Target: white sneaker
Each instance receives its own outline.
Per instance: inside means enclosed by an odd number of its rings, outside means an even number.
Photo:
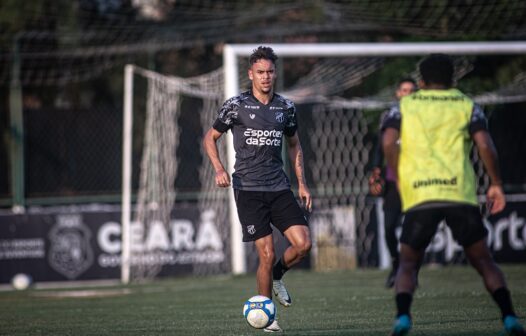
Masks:
[[[282,280],[273,280],[273,292],[274,294],[277,298],[280,304],[286,307],[290,306],[292,302],[289,294]]]
[[[277,322],[277,320],[274,320],[271,325],[267,326],[269,327],[264,328],[264,332],[281,332],[283,331],[280,327]]]

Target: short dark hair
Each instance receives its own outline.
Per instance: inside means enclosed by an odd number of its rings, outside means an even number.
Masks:
[[[269,47],[260,46],[256,49],[254,49],[252,54],[250,55],[249,60],[249,67],[250,67],[259,60],[262,59],[270,60],[271,61],[275,64],[278,58],[278,56],[274,53],[273,49]]]
[[[409,77],[404,77],[398,81],[397,88],[401,88],[399,87],[404,83],[410,83],[414,85],[416,88],[417,84],[416,82],[413,78]]]
[[[453,62],[449,56],[444,54],[431,54],[421,61],[419,65],[419,70],[423,81],[427,84],[441,84],[450,87],[453,82],[454,66]]]

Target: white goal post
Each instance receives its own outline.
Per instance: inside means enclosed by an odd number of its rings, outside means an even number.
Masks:
[[[129,64],[125,66],[124,84],[123,119],[123,145],[122,168],[122,195],[121,218],[121,281],[125,284],[129,283],[130,279],[130,270],[131,260],[130,262],[131,248],[130,244],[131,210],[132,182],[132,151],[133,129],[133,74],[134,66]]]
[[[499,55],[526,54],[526,42],[501,41],[493,42],[432,42],[422,43],[418,42],[412,43],[319,43],[297,44],[263,44],[272,48],[280,58],[290,57],[340,57],[373,56],[415,56],[436,53],[441,53],[453,55]],[[260,44],[225,44],[223,52],[223,62],[225,81],[225,100],[236,95],[240,92],[238,75],[239,71],[239,57],[249,56]],[[241,229],[237,215],[236,205],[231,191],[229,200],[230,212],[232,258],[232,274],[241,274],[246,272],[246,261]],[[228,171],[232,173],[235,159],[235,155],[232,143],[231,133],[227,133],[228,147]]]

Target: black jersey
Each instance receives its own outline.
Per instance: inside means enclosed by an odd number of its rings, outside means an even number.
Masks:
[[[233,134],[234,148],[236,153],[236,157],[232,179],[234,189],[253,191],[278,191],[290,188],[290,181],[283,170],[282,149],[283,135],[293,136],[297,129],[297,123],[294,104],[289,100],[275,93],[269,104],[265,105],[258,101],[253,95],[251,91],[247,91],[226,101],[218,112],[218,117],[213,126],[218,132],[225,132],[231,129]]]

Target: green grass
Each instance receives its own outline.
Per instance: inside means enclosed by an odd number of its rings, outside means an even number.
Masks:
[[[128,336],[139,335],[263,335],[263,331],[253,329],[246,324],[241,313],[244,301],[255,293],[255,276],[251,275],[236,277],[226,276],[202,278],[180,278],[124,287],[107,287],[95,288],[103,293],[110,294],[117,290],[127,290],[127,294],[121,295],[81,298],[58,298],[52,295],[73,291],[72,289],[54,290],[32,290],[17,292],[0,292],[0,335],[124,335]],[[292,307],[284,308],[278,305],[279,322],[287,335],[388,335],[395,312],[393,292],[383,287],[386,271],[363,270],[320,273],[292,270],[284,278],[294,301]],[[420,287],[416,294],[412,310],[414,325],[411,335],[467,335],[499,335],[502,329],[498,309],[484,289],[478,275],[469,267],[451,266],[437,269],[423,268],[420,275]],[[526,265],[502,266],[509,283],[517,313],[524,318],[526,314]]]

